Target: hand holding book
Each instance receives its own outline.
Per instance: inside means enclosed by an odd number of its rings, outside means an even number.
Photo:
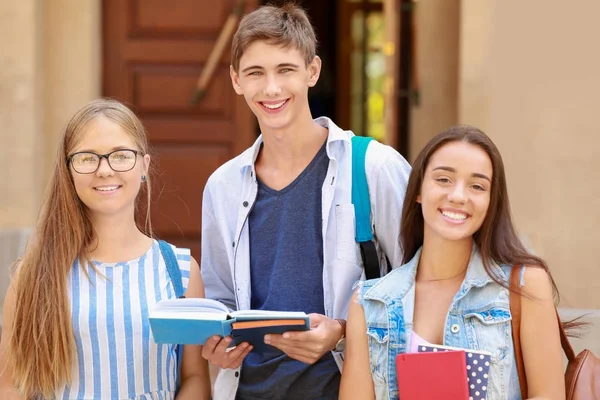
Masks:
[[[288,332],[282,335],[274,334],[267,335],[266,342],[286,353],[289,357],[308,364],[312,364],[319,360],[324,354],[332,350],[340,339],[345,335],[342,324],[338,320],[332,319],[320,314],[313,313],[309,314],[310,320],[310,330],[298,332]]]

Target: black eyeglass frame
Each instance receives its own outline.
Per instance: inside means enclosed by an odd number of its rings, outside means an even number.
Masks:
[[[102,158],[106,159],[109,167],[115,172],[127,172],[136,167],[137,161],[138,156],[143,156],[146,154],[142,152],[137,150],[123,148],[125,149],[117,149],[105,154],[100,154],[93,152],[89,151],[85,151],[74,153],[70,155],[66,158],[67,165],[69,165],[74,157],[79,154],[92,154],[98,157],[98,164],[95,170],[90,172],[79,172],[74,166],[73,169],[74,171],[80,174],[91,174],[97,172],[101,164]],[[117,170],[111,166],[109,157],[114,153],[124,151],[128,151],[133,152],[135,156],[134,161],[132,167],[126,170]]]

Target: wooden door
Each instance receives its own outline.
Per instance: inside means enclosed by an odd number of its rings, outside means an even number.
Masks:
[[[148,131],[153,151],[153,165],[157,173],[152,178],[152,220],[156,235],[181,247],[191,248],[193,256],[200,259],[201,214],[202,194],[208,177],[217,167],[240,153],[252,143],[256,136],[256,126],[254,117],[241,96],[237,96],[231,86],[229,75],[230,54],[228,45],[217,67],[204,97],[197,106],[191,103],[197,79],[229,14],[234,10],[237,0],[103,0],[103,94],[123,101],[130,106],[142,120]],[[245,0],[245,12],[249,12],[257,6],[259,0]]]

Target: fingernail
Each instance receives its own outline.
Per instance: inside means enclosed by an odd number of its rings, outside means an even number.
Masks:
[[[228,336],[225,340],[225,341],[227,344],[231,343],[232,339],[229,337]]]
[[[271,336],[269,335],[265,335],[264,338],[264,342],[268,344],[268,342],[269,344],[271,340]]]
[[[241,346],[241,348],[245,350],[248,346],[248,344],[246,343],[242,343]]]
[[[214,342],[217,342],[221,340],[222,339],[218,336],[214,336],[213,339]]]
[[[283,336],[283,338],[288,339],[290,335],[288,333],[284,333]]]

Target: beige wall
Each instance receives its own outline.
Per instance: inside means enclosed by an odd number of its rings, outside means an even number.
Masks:
[[[36,219],[41,199],[55,158],[58,136],[67,119],[75,110],[86,102],[100,95],[100,0],[21,0],[0,2],[0,127],[0,169],[4,171],[2,185],[7,196],[0,196],[0,229],[32,227]]]
[[[460,0],[427,0],[416,2],[415,20],[416,52],[416,68],[420,98],[420,102],[412,107],[410,118],[409,161],[413,161],[420,150],[435,134],[457,123],[458,119],[458,92],[459,44]]]
[[[600,212],[600,184],[597,174],[600,169],[600,131],[598,98],[600,93],[600,54],[598,50],[600,2],[593,0],[581,0],[572,5],[559,0],[462,0],[461,16],[459,96],[459,121],[479,126],[494,139],[504,157],[514,217],[521,232],[536,253],[544,257],[549,264],[563,296],[563,307],[600,308],[600,258],[597,251],[600,241],[600,228],[597,223]]]
[[[20,0],[16,1],[0,1],[0,169],[3,173],[1,183],[4,195],[0,196],[0,303],[3,298],[9,279],[9,267],[23,247],[36,220],[44,190],[54,163],[58,138],[64,125],[77,108],[101,94],[100,14],[100,0]]]
[[[19,228],[33,224],[38,206],[42,181],[39,172],[43,166],[40,155],[43,150],[43,138],[39,134],[43,121],[42,101],[42,64],[40,19],[41,21],[40,2],[36,0],[0,1],[0,169],[3,173],[1,182],[5,195],[0,196],[0,227]]]
[[[53,164],[59,136],[69,117],[80,107],[89,101],[101,95],[101,67],[102,63],[101,44],[101,0],[51,0],[45,4],[53,4],[44,10],[44,44],[45,48],[44,67],[44,107],[46,146],[46,166],[49,172]]]

